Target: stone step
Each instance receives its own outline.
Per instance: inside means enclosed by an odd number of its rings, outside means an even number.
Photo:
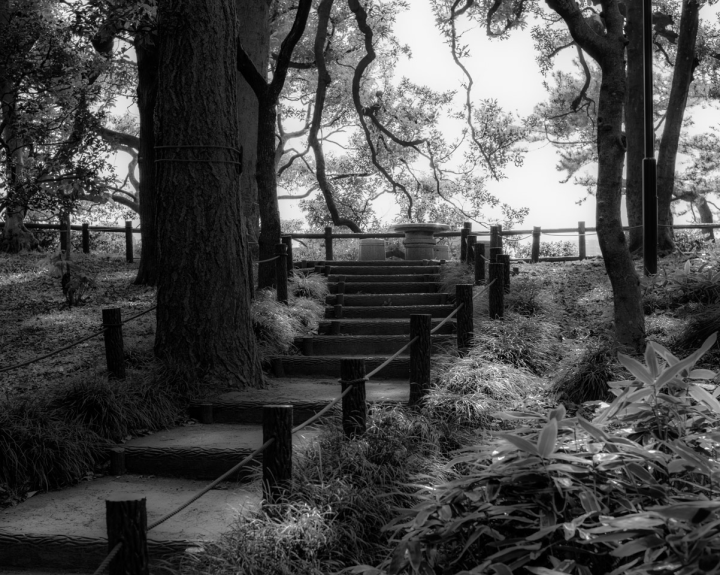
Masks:
[[[197,424],[162,431],[143,437],[133,439],[121,447],[125,450],[125,465],[129,473],[167,477],[180,477],[194,479],[214,479],[226,472],[262,444],[262,426],[257,424],[237,425],[223,424],[211,425]],[[308,444],[318,433],[315,429],[303,430],[293,436],[294,447],[301,447]],[[232,480],[245,481],[260,464],[262,460],[262,453],[247,466],[240,469]]]
[[[270,404],[293,404],[293,417],[295,426],[321,410],[341,393],[341,387],[337,379],[273,379],[269,381],[268,387],[263,389],[250,389],[241,391],[224,393],[208,400],[191,404],[189,411],[192,418],[201,419],[201,403],[212,405],[212,418],[215,423],[262,423],[262,406]],[[377,379],[366,383],[366,399],[369,404],[380,403],[406,403],[409,398],[409,386],[406,380]],[[341,409],[339,404],[337,410]]]
[[[427,305],[443,305],[447,303],[448,294],[444,293],[416,293],[386,294],[381,293],[377,294],[343,294],[343,306],[404,306]],[[338,295],[330,295],[326,297],[326,305],[337,305]]]
[[[437,293],[441,283],[420,281],[410,282],[364,282],[346,281],[344,289],[344,294],[354,294],[358,293],[373,294],[406,293]],[[338,283],[327,283],[328,287],[331,294],[336,294],[338,289]]]
[[[297,338],[294,345],[302,351],[303,355],[310,356],[332,356],[336,355],[361,354],[375,355],[384,354],[392,355],[409,341],[409,336],[403,335],[366,335],[350,336],[346,335],[334,336],[330,335],[326,336],[321,335],[308,338]],[[437,352],[454,344],[456,339],[454,335],[432,335],[433,352]],[[407,350],[401,355],[409,355],[411,351]]]
[[[342,311],[342,318],[408,318],[412,314],[430,314],[436,318],[446,318],[454,309],[454,305],[447,304],[445,305],[429,305],[397,306],[393,305],[385,306],[343,306]],[[335,318],[335,312],[334,308],[326,308],[325,313],[325,318]]]
[[[96,569],[108,553],[105,500],[126,500],[146,498],[148,525],[170,512],[206,486],[208,482],[130,475],[119,477],[108,476],[84,482],[66,489],[39,494],[15,506],[0,511],[0,573],[6,573],[10,567],[28,569],[48,569],[54,574],[65,569],[90,573]],[[231,527],[238,513],[258,509],[262,497],[255,486],[252,490],[234,483],[222,483],[199,500],[148,533],[149,559],[154,560],[180,553],[203,542],[216,539]]]
[[[321,335],[338,335],[342,334],[351,335],[372,335],[377,334],[394,335],[409,334],[410,330],[410,321],[409,317],[402,319],[385,319],[381,318],[361,319],[322,320],[319,325],[318,333]],[[437,333],[442,334],[456,333],[456,320],[453,318],[444,324]],[[432,321],[432,328],[436,327],[442,320],[442,318],[434,318]]]
[[[335,266],[329,265],[329,275],[398,275],[421,274],[438,274],[440,270],[440,266],[366,266],[362,265],[350,266]]]
[[[338,283],[340,277],[344,277],[346,284],[351,282],[370,283],[415,283],[419,282],[436,283],[439,281],[439,274],[429,272],[426,274],[401,274],[395,275],[391,274],[387,275],[356,275],[352,274],[348,275],[331,272],[328,276],[328,283]]]
[[[439,265],[439,261],[435,260],[402,260],[336,260],[309,262],[308,265],[312,262],[312,267],[317,266],[323,266],[344,267],[367,266],[394,267],[412,267],[432,265],[435,266]]]
[[[270,358],[276,377],[327,377],[340,378],[340,359],[345,358],[357,358],[365,359],[366,372],[369,372],[384,362],[390,356],[347,355],[342,357],[338,356],[275,356]],[[408,382],[409,374],[409,357],[405,356],[396,358],[377,375],[378,379],[401,379]],[[278,368],[282,368],[282,373],[278,373]]]

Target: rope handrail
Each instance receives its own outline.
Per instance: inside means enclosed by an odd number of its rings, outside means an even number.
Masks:
[[[316,421],[329,410],[339,402],[346,395],[353,389],[350,385],[349,387],[336,398],[329,402],[324,408],[309,419],[302,423],[292,429],[291,433],[294,434],[307,427]]]
[[[464,305],[464,302],[457,307],[445,318],[434,328],[430,331],[431,335],[439,330],[444,324],[455,316],[461,310]],[[496,280],[492,280],[489,284],[486,285],[483,289],[473,296],[473,301],[482,294],[486,291],[494,284]]]
[[[256,260],[252,262],[255,263],[260,264],[272,262],[273,261],[279,259],[280,256],[274,256],[274,257],[263,260]]]
[[[95,571],[93,575],[100,575],[106,570],[110,563],[115,557],[121,549],[123,544],[122,542],[118,542],[115,546],[108,554],[99,566]]]
[[[0,368],[0,373],[13,370],[18,368],[23,367],[50,357],[104,333],[107,329],[106,326],[105,328],[78,340],[68,345],[44,355],[22,363],[7,367]],[[121,322],[121,326],[137,318],[150,312],[157,308],[157,306],[152,306],[152,307],[144,311]]]
[[[261,453],[275,441],[275,437],[271,437],[261,446],[233,467],[195,494],[188,500],[169,513],[157,520],[147,527],[147,531],[151,530],[168,520],[181,511],[193,503],[221,482],[244,466]]]
[[[381,364],[369,373],[365,375],[364,379],[367,381],[388,365],[392,361],[412,345],[419,339],[419,336],[416,336]]]

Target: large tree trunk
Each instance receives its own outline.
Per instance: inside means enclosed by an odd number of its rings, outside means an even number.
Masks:
[[[154,117],[157,94],[158,70],[158,59],[157,46],[137,41],[135,43],[137,57],[138,79],[137,93],[138,97],[139,125],[139,213],[141,225],[141,255],[139,268],[134,284],[156,286],[158,279],[155,181],[155,136]]]
[[[625,109],[625,125],[627,145],[626,184],[626,209],[630,228],[629,237],[629,248],[632,253],[641,250],[643,245],[643,232],[642,161],[644,157],[644,102],[642,30],[642,0],[626,0],[627,15],[625,27],[628,44],[626,48],[627,58],[627,85]]]
[[[623,166],[625,151],[622,140],[623,105],[626,91],[623,48],[619,45],[617,49],[606,55],[601,63],[602,77],[598,110],[598,175],[596,225],[599,243],[606,269],[613,289],[615,334],[618,343],[639,351],[644,345],[644,315],[641,300],[640,285],[624,235],[621,219],[621,197]]]
[[[242,75],[238,73],[238,102],[240,135],[243,152],[243,171],[241,177],[241,189],[244,208],[243,212],[248,233],[252,241],[258,241],[259,231],[259,214],[258,191],[256,177],[258,116],[258,100],[252,89]],[[269,57],[269,6],[272,0],[237,0],[237,10],[241,17],[239,23],[239,39],[250,59],[265,79]]]
[[[159,40],[159,70],[156,112],[156,144],[162,146],[194,146],[165,151],[164,159],[189,160],[157,162],[157,220],[159,271],[158,276],[156,354],[192,377],[206,375],[242,386],[260,387],[262,379],[250,314],[250,287],[246,273],[249,254],[240,196],[239,138],[236,66],[237,15],[235,0],[160,0],[158,8]]]
[[[694,63],[696,58],[696,40],[698,31],[700,6],[698,0],[683,0],[683,5],[679,30],[678,45],[671,89],[662,137],[659,148],[657,172],[658,218],[658,248],[661,253],[670,253],[674,248],[674,244],[672,227],[673,221],[671,209],[675,180],[675,169],[681,129],[690,86],[693,78]]]

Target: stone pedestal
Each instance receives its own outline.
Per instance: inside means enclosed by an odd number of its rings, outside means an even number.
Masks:
[[[406,235],[403,243],[406,249],[406,260],[430,260],[434,259],[435,240],[433,236],[434,233],[449,230],[449,226],[445,224],[431,223],[408,223],[394,226],[394,230],[398,232],[402,232]]]

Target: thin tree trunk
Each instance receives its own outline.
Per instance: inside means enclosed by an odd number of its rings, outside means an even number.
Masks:
[[[611,53],[606,55],[601,63],[602,75],[598,111],[598,175],[596,225],[599,243],[608,275],[613,289],[615,334],[618,343],[638,351],[645,345],[644,316],[641,300],[640,285],[625,238],[621,221],[621,198],[623,165],[625,153],[621,137],[622,133],[623,107],[626,89],[624,63],[624,50],[619,46]]]
[[[700,216],[701,223],[713,223],[714,219],[713,214],[708,204],[704,195],[698,195],[698,196],[694,203]],[[707,229],[702,231],[703,237],[706,241],[715,241],[714,233],[714,229]]]
[[[627,87],[625,109],[625,125],[627,145],[626,184],[626,209],[630,228],[629,237],[629,248],[632,253],[641,250],[643,245],[643,234],[642,161],[644,157],[644,117],[642,23],[642,0],[626,0],[627,17],[625,27],[628,44],[626,48],[627,60]]]
[[[138,85],[137,89],[139,118],[139,190],[138,195],[141,226],[141,255],[139,268],[134,284],[139,285],[157,286],[158,277],[155,178],[155,137],[154,116],[157,97],[158,67],[158,58],[157,47],[136,41],[137,66],[138,70]]]
[[[258,241],[259,231],[259,208],[256,176],[258,115],[258,101],[252,89],[240,73],[238,79],[238,102],[240,135],[243,152],[243,172],[241,176],[241,187],[243,203],[243,211],[248,232],[252,241]],[[239,40],[246,50],[249,57],[261,75],[266,78],[269,58],[269,6],[272,0],[237,0],[237,8],[239,16]]]
[[[250,316],[250,287],[246,273],[249,253],[240,197],[240,171],[238,149],[240,145],[238,122],[236,56],[237,16],[235,0],[160,0],[158,8],[159,40],[158,98],[156,108],[156,143],[161,146],[190,145],[197,147],[176,150],[164,158],[190,161],[166,161],[157,163],[157,220],[159,266],[155,352],[172,366],[186,372],[191,377],[207,375],[242,386],[259,387],[263,381]]]
[[[693,78],[694,63],[696,59],[696,40],[698,31],[700,6],[698,0],[683,0],[683,5],[679,29],[678,45],[671,88],[663,133],[659,148],[657,171],[658,217],[659,224],[658,235],[658,248],[661,253],[670,253],[674,248],[674,243],[672,227],[673,219],[671,209],[675,180],[675,169],[681,129],[689,91]]]

